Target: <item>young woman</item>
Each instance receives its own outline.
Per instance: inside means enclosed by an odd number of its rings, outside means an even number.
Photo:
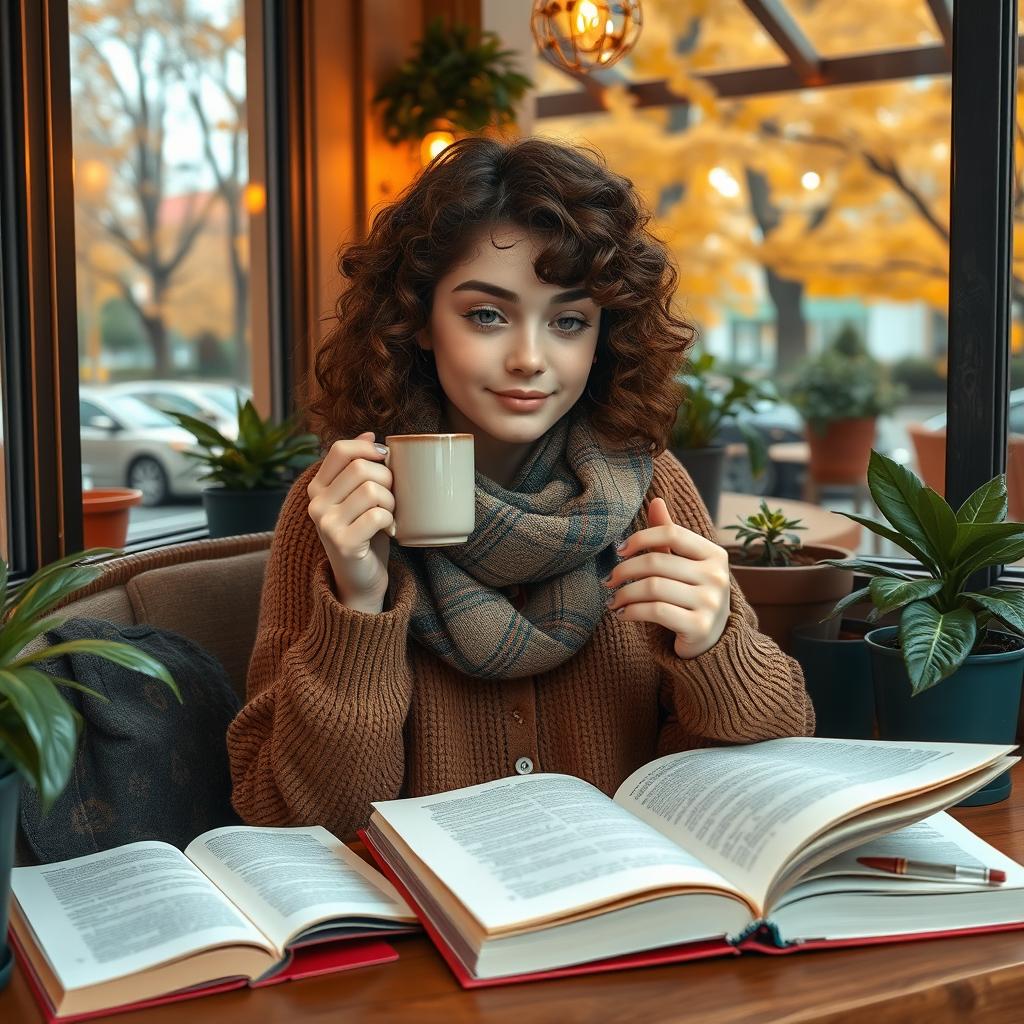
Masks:
[[[297,480],[283,507],[270,553],[248,680],[248,701],[228,731],[236,809],[251,824],[319,823],[346,839],[369,818],[371,801],[442,791],[511,774],[548,771],[579,775],[609,793],[634,769],[659,754],[696,746],[810,733],[814,722],[799,666],[757,629],[756,618],[729,575],[728,560],[688,475],[665,447],[682,395],[676,378],[694,333],[671,309],[677,277],[664,247],[646,228],[650,216],[628,180],[609,171],[597,154],[539,139],[504,142],[472,137],[447,148],[373,223],[367,242],[349,247],[339,263],[349,284],[337,305],[337,322],[315,359],[321,394],[313,409],[328,454]],[[380,441],[387,433],[472,432],[477,460],[475,531],[463,545],[428,549],[401,548],[389,539],[394,499]]]

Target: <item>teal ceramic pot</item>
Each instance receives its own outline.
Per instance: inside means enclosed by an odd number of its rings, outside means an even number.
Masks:
[[[206,513],[210,537],[223,537],[274,530],[283,502],[289,491],[289,487],[261,490],[229,490],[223,487],[209,487],[202,490],[202,501]]]
[[[869,651],[863,637],[875,627],[863,620],[841,619],[837,638],[819,636],[820,627],[815,624],[796,626],[791,633],[791,653],[801,665],[808,693],[814,706],[816,719],[815,736],[870,740],[874,735],[875,703]]]
[[[21,776],[9,762],[0,757],[0,991],[8,984],[13,965],[13,956],[7,941],[11,872],[14,860],[18,800]]]
[[[865,638],[870,654],[880,738],[891,740],[920,740],[1015,744],[1024,668],[1024,646],[1014,650],[970,655],[953,675],[914,697],[900,649],[886,645],[885,641],[898,634],[899,626],[888,626],[870,631]],[[1005,799],[1012,789],[1008,771],[960,803],[964,805],[989,804]],[[990,635],[1013,642],[1021,640],[1011,634],[990,629]]]

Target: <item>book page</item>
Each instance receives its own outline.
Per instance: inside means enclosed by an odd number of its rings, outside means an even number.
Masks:
[[[859,857],[897,857],[917,861],[975,867],[1003,868],[1007,877],[1000,889],[1024,886],[1024,867],[1004,855],[945,812],[939,812],[919,822],[846,851],[813,868],[791,889],[779,898],[778,905],[782,906],[818,893],[853,891],[883,891],[900,893],[973,891],[985,886],[979,883],[937,879],[908,874],[898,875],[857,863]]]
[[[56,975],[65,989],[101,983],[155,966],[173,958],[221,944],[250,943],[270,951],[268,942],[238,910],[178,849],[160,842],[140,842],[58,863],[11,869],[12,892]]]
[[[762,909],[772,880],[793,854],[818,833],[858,811],[927,790],[970,773],[1015,749],[1011,746],[917,742],[899,742],[792,737],[739,746],[693,750],[662,757],[633,773],[618,789],[614,801],[673,840],[749,894]]]
[[[492,931],[597,905],[617,898],[660,887],[687,886],[734,891],[727,881],[656,831],[619,807],[597,788],[572,776],[542,773],[511,777],[432,796],[373,803],[377,814],[383,818],[486,930]]]
[[[312,925],[336,918],[373,918],[396,922],[413,922],[417,920],[392,885],[385,878],[323,827],[274,827],[228,826],[205,832],[186,847],[185,854],[237,905],[276,946],[281,956],[291,938]]]
[[[1024,867],[1010,859],[942,811],[908,827],[845,851],[811,870],[798,884],[782,895],[769,914],[784,938],[795,941],[909,933],[993,925],[1024,920]],[[1006,872],[1006,882],[998,885],[891,874],[856,863],[859,856],[904,857],[911,860],[999,868]]]

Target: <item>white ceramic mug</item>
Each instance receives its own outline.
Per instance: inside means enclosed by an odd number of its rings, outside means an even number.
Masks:
[[[473,434],[421,434],[389,435],[385,439],[388,449],[384,464],[392,471],[395,502],[394,524],[387,532],[400,544],[412,547],[428,547],[460,544],[467,540],[475,526],[475,463]]]

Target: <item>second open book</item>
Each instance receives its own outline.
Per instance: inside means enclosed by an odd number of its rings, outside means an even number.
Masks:
[[[408,898],[461,982],[468,986],[585,970],[726,954],[752,947],[770,951],[980,928],[1024,925],[1024,870],[941,812],[984,785],[1017,761],[1009,746],[790,738],[742,746],[693,750],[660,758],[635,771],[610,798],[579,778],[550,774],[511,777],[438,795],[377,803],[364,838],[385,873]],[[915,880],[862,868],[846,852],[870,843],[869,853],[1003,867],[1008,883],[997,888]]]

